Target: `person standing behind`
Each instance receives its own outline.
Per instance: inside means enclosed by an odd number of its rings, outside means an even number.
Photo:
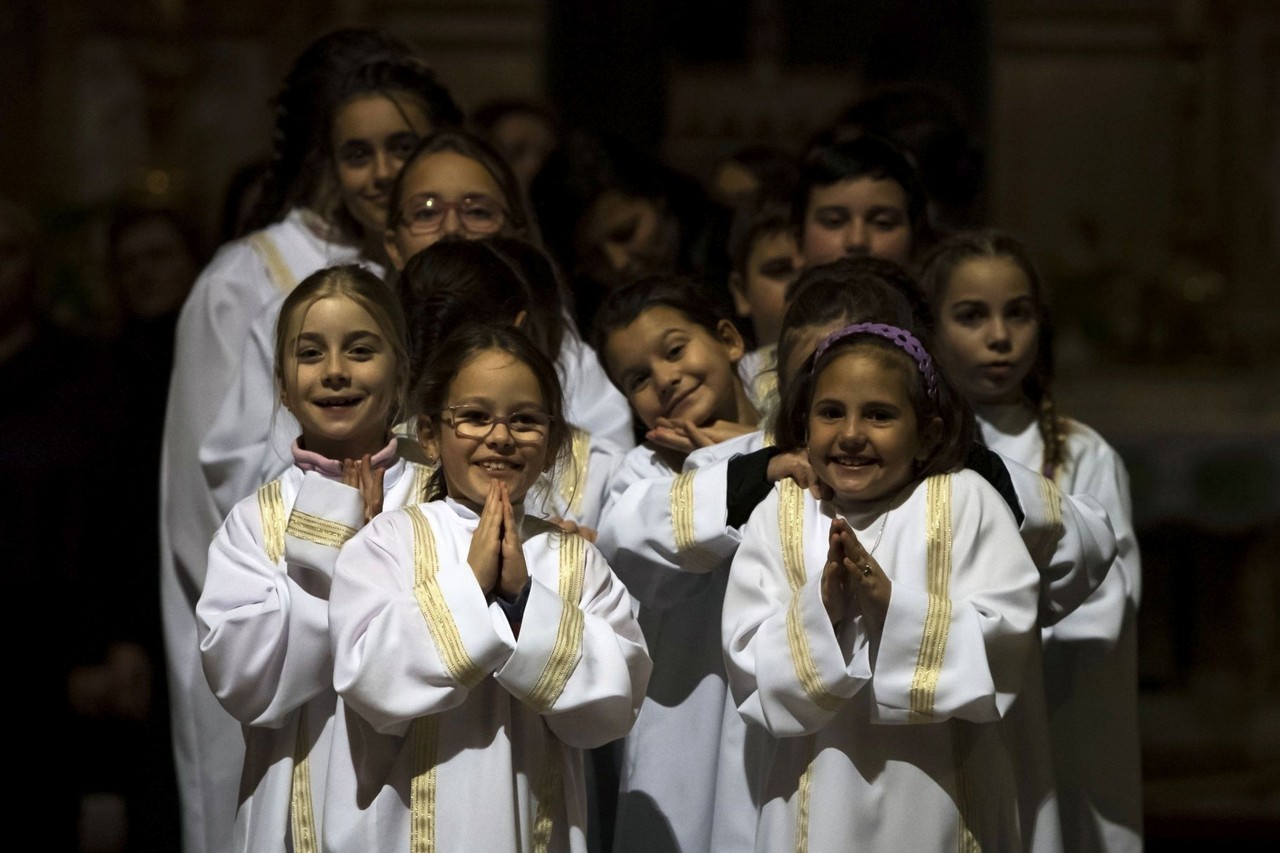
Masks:
[[[940,360],[958,389],[974,408],[984,441],[993,449],[1054,481],[1064,495],[1088,495],[1104,506],[1116,535],[1117,555],[1111,570],[1083,604],[1043,632],[1046,689],[1050,716],[1051,748],[1065,847],[1073,851],[1136,851],[1142,848],[1142,786],[1137,704],[1137,613],[1141,597],[1141,563],[1133,526],[1128,474],[1121,457],[1094,429],[1058,414],[1052,392],[1052,345],[1043,285],[1028,251],[1015,237],[995,230],[959,234],[941,242],[923,263],[922,281],[937,319],[936,337]]]
[[[412,49],[397,39],[372,29],[344,29],[324,35],[300,54],[276,99],[275,153],[250,225],[259,230],[222,247],[198,279],[179,317],[163,442],[161,472],[161,591],[175,757],[183,815],[184,850],[201,853],[230,850],[243,748],[239,724],[218,705],[201,671],[194,608],[203,586],[209,542],[231,507],[258,486],[255,467],[233,464],[210,480],[199,462],[202,443],[245,367],[243,355],[253,324],[274,325],[273,310],[281,296],[312,271],[335,264],[380,257],[387,191],[404,154],[430,129],[462,119],[454,101]],[[223,440],[227,457],[269,428],[271,392],[265,400],[251,399],[240,421],[245,432]],[[254,367],[270,388],[270,361]]]

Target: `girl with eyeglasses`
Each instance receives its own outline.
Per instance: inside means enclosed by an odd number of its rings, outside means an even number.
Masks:
[[[492,236],[519,238],[541,250],[541,236],[521,185],[507,161],[480,137],[467,131],[450,129],[427,136],[407,158],[399,177],[391,188],[385,248],[398,277],[412,256],[445,238],[474,240]],[[635,444],[625,398],[612,386],[600,365],[595,351],[584,341],[572,319],[559,270],[551,265],[551,274],[534,282],[543,297],[562,303],[564,333],[554,359],[567,395],[568,415],[573,425],[626,451]]]
[[[329,609],[336,690],[347,704],[353,763],[330,771],[326,850],[587,850],[585,751],[623,736],[630,729],[644,695],[651,665],[629,594],[592,544],[525,511],[526,499],[542,473],[558,465],[568,437],[558,376],[553,365],[519,330],[469,323],[448,336],[424,368],[414,405],[423,452],[441,463],[428,486],[426,502],[381,514],[345,545],[336,564]]]

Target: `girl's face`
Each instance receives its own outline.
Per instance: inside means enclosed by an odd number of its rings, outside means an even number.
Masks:
[[[423,418],[419,437],[428,455],[440,457],[449,496],[478,511],[484,505],[492,479],[506,483],[512,503],[519,503],[550,462],[545,424],[547,408],[538,379],[530,367],[506,351],[489,348],[469,358],[449,385],[445,412],[437,418]],[[539,437],[539,423],[544,426]]]
[[[367,235],[379,235],[386,229],[390,189],[405,160],[422,136],[431,129],[424,108],[414,98],[402,95],[367,94],[354,98],[339,108],[334,118],[332,130],[332,146],[335,170],[344,207]]]
[[[403,179],[401,210],[393,212],[385,233],[385,246],[394,266],[400,270],[414,254],[450,234],[459,234],[471,240],[495,233],[508,233],[508,202],[497,182],[483,164],[460,153],[444,150],[421,157],[408,167]]]
[[[938,343],[939,355],[957,389],[969,402],[977,404],[1015,403],[1022,398],[1021,383],[1034,366],[1038,350],[1039,323],[1036,304],[1029,279],[1017,262],[1007,257],[987,258],[966,259],[955,267],[946,285],[946,293],[938,314]]]
[[[907,266],[910,261],[912,238],[907,194],[895,180],[861,177],[825,186],[815,186],[810,193],[802,233],[801,247],[806,267],[836,260],[847,255],[880,257]]]
[[[786,289],[795,278],[801,262],[796,241],[788,230],[760,235],[752,245],[747,258],[745,276],[734,274],[730,285],[738,314],[751,318],[758,345],[776,344],[786,307],[785,298]]]
[[[304,447],[332,459],[355,459],[365,453],[375,453],[386,444],[389,414],[395,399],[395,357],[389,341],[384,337],[373,317],[358,303],[347,296],[326,296],[304,307],[290,328],[283,374],[282,402],[300,423]]]
[[[609,334],[605,346],[605,362],[639,419],[649,428],[654,428],[659,418],[687,420],[697,425],[706,425],[719,420],[747,422],[753,419],[735,366],[744,354],[743,340],[734,325],[725,319],[714,333],[687,318],[680,310],[664,305],[658,305],[644,311],[629,325]]]
[[[666,270],[673,265],[678,250],[662,205],[658,201],[610,189],[601,194],[591,206],[580,227],[581,250],[587,255],[598,253],[613,274],[639,275]]]
[[[843,509],[857,509],[859,505],[892,496],[914,478],[915,462],[925,462],[941,431],[941,421],[936,418],[922,431],[909,395],[904,369],[886,362],[886,355],[867,349],[856,348],[836,356],[818,375],[808,415],[808,454],[815,474],[834,491],[836,504]]]

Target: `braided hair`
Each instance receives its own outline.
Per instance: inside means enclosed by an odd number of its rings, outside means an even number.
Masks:
[[[956,268],[965,261],[973,259],[1007,259],[1017,265],[1028,281],[1038,324],[1037,353],[1033,367],[1022,381],[1022,392],[1028,404],[1037,415],[1038,427],[1044,445],[1041,473],[1052,480],[1066,462],[1066,441],[1070,421],[1059,415],[1051,388],[1054,371],[1051,316],[1042,279],[1025,246],[1010,234],[993,229],[954,234],[941,242],[931,251],[922,264],[921,284],[936,314],[940,310],[948,284]]]
[[[463,117],[460,109],[413,47],[401,40],[374,28],[345,28],[323,35],[300,54],[272,102],[275,116],[271,155],[256,204],[246,219],[244,231],[254,231],[280,219],[292,206],[317,204],[327,192],[332,160],[330,129],[338,109],[353,98],[366,93],[402,92],[419,101],[432,128],[460,125]],[[359,233],[349,215],[340,210],[336,224],[349,233]]]

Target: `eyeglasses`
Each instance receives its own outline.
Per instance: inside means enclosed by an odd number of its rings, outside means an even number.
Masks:
[[[537,444],[545,439],[553,419],[551,415],[536,411],[519,412],[500,418],[482,407],[471,405],[446,406],[441,418],[451,426],[459,439],[484,440],[499,423],[505,425],[514,442],[518,444]]]
[[[469,234],[484,235],[496,233],[505,224],[506,212],[497,202],[485,196],[467,196],[456,202],[448,202],[435,197],[427,197],[422,202],[402,210],[401,221],[411,234],[421,236],[435,234],[442,229],[448,210],[453,209],[463,231]]]

